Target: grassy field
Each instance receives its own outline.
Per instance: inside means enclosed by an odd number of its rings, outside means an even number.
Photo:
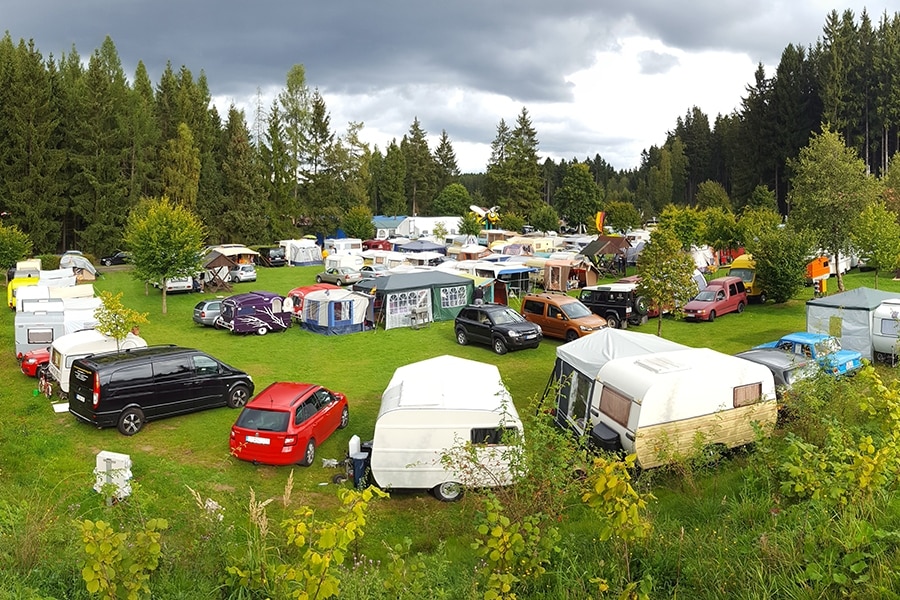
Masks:
[[[497,365],[521,412],[546,388],[559,342],[546,339],[539,348],[496,356],[488,347],[456,345],[451,322],[435,323],[423,329],[378,330],[346,336],[325,337],[296,328],[264,336],[240,336],[195,325],[191,319],[193,305],[210,294],[169,295],[167,315],[161,313],[161,292],[132,279],[128,270],[109,270],[94,283],[96,290],[122,291],[124,305],[150,315],[140,334],[151,344],[171,343],[198,348],[253,375],[257,391],[274,381],[310,381],[344,392],[350,401],[351,423],[318,448],[316,464],[308,468],[266,467],[241,462],[228,455],[228,435],[238,411],[223,408],[147,424],[139,434],[125,438],[114,429],[96,430],[66,413],[54,413],[48,400],[37,394],[35,381],[20,373],[14,357],[13,311],[0,315],[0,345],[8,349],[0,357],[7,378],[3,395],[5,408],[0,431],[0,541],[18,548],[12,555],[18,571],[32,564],[43,593],[56,586],[69,591],[56,597],[81,597],[76,536],[66,537],[64,523],[71,520],[104,518],[110,509],[92,488],[95,456],[102,449],[131,455],[138,500],[132,508],[145,516],[164,516],[170,523],[168,551],[174,555],[211,550],[197,540],[197,509],[189,488],[223,505],[227,521],[237,528],[246,526],[247,503],[252,489],[257,498],[281,498],[289,477],[293,477],[293,496],[287,506],[271,505],[275,522],[301,504],[327,508],[335,506],[334,469],[323,467],[321,458],[343,459],[350,435],[371,439],[382,392],[396,367],[446,353]],[[446,542],[450,555],[465,555],[474,507],[465,503],[442,505],[425,492],[398,494],[374,507],[369,536],[392,542],[410,537],[415,548],[426,553]],[[805,301],[813,295],[807,287],[785,305],[751,305],[741,314],[726,315],[712,323],[691,323],[665,318],[662,327],[663,337],[692,346],[705,346],[731,354],[791,332],[805,330]],[[704,493],[684,504],[677,481],[661,478],[653,485],[665,512],[662,517],[700,526],[715,506],[684,507],[709,501]],[[259,269],[257,283],[236,284],[235,292],[263,289],[284,294],[295,286],[313,283],[318,267]],[[741,483],[727,470],[702,482],[713,498]],[[873,286],[873,274],[853,272],[845,278],[848,287]],[[879,288],[900,292],[900,283],[881,277]],[[169,581],[167,597],[178,597],[179,581]],[[634,330],[655,334],[655,320]],[[383,556],[382,544],[372,544],[370,555]],[[890,369],[879,369],[892,378]]]

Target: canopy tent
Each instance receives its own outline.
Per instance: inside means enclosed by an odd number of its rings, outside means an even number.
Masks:
[[[254,262],[255,257],[259,256],[259,253],[241,244],[222,244],[209,249],[229,258],[237,264],[249,264]]]
[[[474,284],[472,279],[436,270],[394,273],[363,282],[363,286],[353,286],[356,290],[368,291],[376,297],[374,305],[379,318],[383,318],[385,329],[410,326],[427,322],[449,320],[454,319],[458,313],[473,297]]]
[[[614,255],[625,256],[628,249],[632,247],[628,239],[622,236],[612,236],[600,235],[581,249],[579,253],[587,257],[595,256]]]
[[[371,307],[370,297],[360,292],[340,288],[319,290],[307,293],[303,301],[300,323],[301,327],[316,333],[327,335],[337,335],[360,332],[371,329],[374,322],[374,312]]]
[[[885,300],[898,297],[896,292],[889,292],[863,287],[825,297],[812,299],[806,303],[807,311],[807,331],[813,333],[822,333],[834,336],[840,340],[843,348],[859,351],[863,357],[872,360],[872,348],[873,342],[872,333],[873,315],[876,308]]]

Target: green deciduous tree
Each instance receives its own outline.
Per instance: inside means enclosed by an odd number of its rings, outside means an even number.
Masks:
[[[797,291],[806,283],[806,266],[815,249],[815,236],[807,231],[796,232],[790,224],[784,227],[769,227],[758,231],[753,248],[753,258],[756,265],[757,277],[767,296],[777,303],[782,303],[792,298]]]
[[[698,185],[695,200],[695,205],[698,210],[715,207],[723,209],[730,212],[732,208],[730,199],[725,189],[720,183],[710,180],[706,180]]]
[[[451,183],[441,190],[441,191],[435,199],[433,205],[433,210],[436,215],[462,215],[469,211],[469,208],[472,204],[472,199],[467,189],[461,183]]]
[[[604,208],[605,216],[604,221],[606,226],[610,226],[613,230],[623,234],[629,230],[640,227],[642,221],[640,213],[637,209],[631,202],[621,201],[611,201],[606,204]]]
[[[690,250],[692,246],[701,244],[703,228],[703,217],[699,211],[691,207],[677,207],[671,204],[666,206],[660,215],[659,227],[670,230],[679,241],[684,250]]]
[[[473,212],[469,211],[464,214],[460,219],[459,226],[459,232],[461,235],[476,236],[480,233],[483,227],[483,223],[482,218]]]
[[[95,329],[105,335],[115,338],[117,343],[117,350],[121,350],[121,343],[126,337],[131,332],[137,327],[148,322],[147,313],[141,313],[122,305],[122,292],[114,294],[108,291],[101,291],[99,295],[102,303],[100,308],[95,311],[95,318],[97,322]]]
[[[835,261],[850,251],[851,232],[855,221],[866,205],[874,201],[880,193],[878,181],[866,173],[866,166],[853,150],[846,147],[840,136],[826,127],[821,134],[813,136],[808,146],[802,149],[794,167],[795,176],[790,196],[792,211],[788,218],[799,229],[807,228],[816,234],[819,247],[833,256]],[[838,290],[844,291],[843,276],[838,273]]]
[[[874,288],[878,289],[878,273],[882,270],[892,270],[900,266],[900,226],[897,215],[887,207],[883,201],[876,201],[867,205],[857,219],[852,230],[852,240],[854,248],[859,254],[859,259],[864,260],[867,267],[875,269]]]
[[[17,225],[7,225],[0,224],[0,268],[7,268],[14,267],[18,261],[30,256],[32,249],[32,243],[27,234],[21,231]]]
[[[541,204],[531,212],[529,217],[530,223],[537,231],[551,231],[555,232],[559,230],[559,216],[554,208],[545,204]]]
[[[193,275],[202,268],[201,253],[206,235],[202,224],[197,216],[182,206],[174,204],[165,197],[159,199],[147,199],[132,210],[126,225],[125,242],[132,255],[133,269],[132,274],[135,279],[145,282],[163,282],[168,279]],[[162,284],[162,314],[167,312],[166,287]]]
[[[660,311],[657,321],[657,335],[661,335],[662,315],[664,308],[677,313],[682,305],[696,293],[696,284],[691,277],[695,268],[693,260],[682,248],[682,244],[672,231],[666,228],[659,227],[651,233],[650,241],[645,244],[637,263],[637,274],[640,278],[638,289],[639,293],[647,298],[650,308]]]

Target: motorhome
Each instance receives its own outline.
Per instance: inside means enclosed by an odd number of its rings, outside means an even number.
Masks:
[[[327,253],[328,256],[335,255],[359,255],[363,252],[362,240],[358,238],[328,238],[324,240],[323,249],[323,254]]]
[[[52,381],[56,382],[60,396],[66,397],[69,390],[69,378],[72,365],[76,359],[92,354],[109,352],[147,346],[147,342],[138,335],[129,332],[121,342],[110,336],[105,335],[93,329],[89,329],[66,334],[56,339],[51,346],[51,354],[48,369],[44,371],[49,377],[48,381],[40,383],[48,396],[52,395]]]
[[[744,284],[748,297],[748,301],[757,301],[761,303],[765,303],[767,299],[767,295],[760,282],[757,276],[756,264],[751,254],[742,254],[734,259],[731,264],[728,273],[729,276],[740,277]]]
[[[635,454],[642,469],[660,466],[709,446],[736,447],[755,441],[758,435],[770,433],[778,416],[773,374],[766,366],[704,348],[688,348],[657,352],[616,354],[623,351],[621,346],[608,349],[610,359],[603,363],[592,378],[581,369],[582,365],[596,359],[558,351],[555,374],[560,383],[556,395],[556,422],[580,435],[586,435],[593,445],[603,450]],[[610,330],[620,336],[630,332]]]
[[[496,366],[446,355],[403,366],[397,369],[383,394],[372,443],[359,448],[351,447],[355,481],[365,479],[364,473],[371,475],[375,484],[384,489],[429,489],[441,501],[452,501],[460,498],[465,487],[489,487],[512,484],[515,480],[514,465],[509,460],[522,436],[522,423]],[[473,445],[475,462],[454,466],[456,451],[466,444]]]

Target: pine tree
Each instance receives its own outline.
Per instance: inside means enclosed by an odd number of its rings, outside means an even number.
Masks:
[[[225,151],[225,158],[222,165],[224,192],[221,215],[215,222],[218,242],[263,243],[268,239],[266,225],[266,204],[263,198],[262,172],[255,152],[251,146],[249,132],[242,112],[231,106],[225,129],[227,140]]]
[[[458,181],[460,173],[457,163],[456,155],[446,130],[442,130],[441,137],[434,153],[434,160],[436,164],[437,177],[436,178],[436,189],[440,191],[445,189],[449,185]],[[439,211],[434,211],[438,214],[443,214]]]
[[[430,215],[431,204],[436,193],[435,187],[436,167],[435,161],[428,146],[426,134],[417,118],[415,118],[408,132],[401,141],[400,148],[405,159],[406,169],[405,192],[409,202],[410,215]]]
[[[191,130],[185,123],[181,123],[178,128],[177,136],[169,140],[167,144],[160,152],[160,162],[163,182],[164,196],[194,212],[196,211],[197,197],[200,175],[200,155],[199,150],[195,145]]]

